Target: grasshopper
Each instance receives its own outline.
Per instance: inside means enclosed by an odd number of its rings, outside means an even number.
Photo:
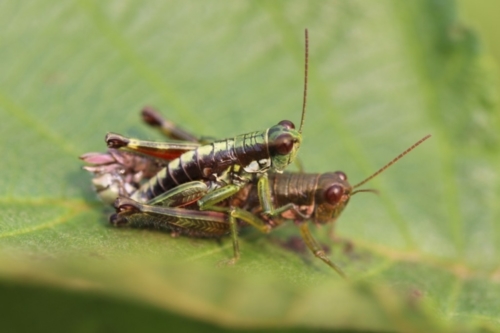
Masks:
[[[282,224],[287,220],[292,220],[299,226],[302,237],[312,253],[338,272],[341,276],[345,276],[342,270],[328,258],[312,235],[306,222],[311,221],[318,225],[333,224],[347,205],[351,196],[360,192],[377,192],[370,189],[357,189],[378,175],[430,137],[428,134],[369,177],[353,186],[350,185],[344,172],[340,171],[318,174],[296,173],[269,173],[269,191],[267,195],[270,199],[263,202],[273,202],[270,206],[280,207],[275,210],[263,208],[258,191],[258,176],[246,174],[251,178],[240,191],[218,207],[212,207],[210,211],[201,211],[197,205],[190,205],[192,202],[210,200],[210,195],[204,185],[200,183],[202,191],[188,183],[190,190],[183,188],[185,184],[177,187],[167,195],[154,199],[146,204],[137,202],[122,195],[115,203],[116,213],[109,219],[113,225],[120,226],[125,225],[170,230],[174,235],[181,234],[200,237],[219,237],[232,233],[231,224],[236,224],[235,218],[257,227],[262,232],[268,232]],[[158,169],[158,161],[145,156],[134,155],[131,161],[127,158],[130,153],[119,150],[104,154],[103,160],[113,160],[114,164],[101,166],[99,170],[105,173],[116,169],[119,163],[130,162],[132,166],[126,165],[128,172],[122,173],[128,179],[140,177],[148,180],[148,171]],[[159,127],[162,132],[167,134],[175,127],[151,108],[145,108],[142,113],[144,121],[152,126]],[[226,177],[245,177],[245,171],[240,169],[224,175]],[[239,257],[239,244],[233,240],[234,253],[233,263]],[[168,124],[170,131],[166,131],[163,124]],[[123,183],[137,189],[128,183],[124,180]],[[95,171],[94,167],[86,167]]]
[[[377,192],[370,189],[357,189],[378,175],[430,137],[426,136],[417,142],[369,177],[353,186],[350,185],[344,172],[340,171],[317,174],[295,173],[269,173],[269,192],[265,194],[269,199],[262,202],[271,203],[270,208],[266,209],[259,198],[258,175],[246,174],[243,169],[228,172],[224,177],[251,178],[240,191],[216,207],[211,207],[209,211],[202,211],[198,205],[191,205],[194,201],[203,202],[210,199],[211,194],[201,181],[198,188],[191,183],[183,184],[147,203],[140,203],[130,199],[127,195],[122,195],[115,203],[116,213],[110,217],[110,222],[116,226],[124,226],[147,227],[168,230],[174,235],[180,234],[199,237],[219,237],[232,233],[234,257],[230,262],[235,262],[239,257],[239,247],[236,235],[237,219],[245,222],[266,233],[288,220],[292,220],[299,226],[302,238],[312,253],[344,277],[343,270],[330,260],[313,237],[306,222],[311,221],[318,225],[333,224],[347,205],[351,196],[360,192]],[[121,167],[122,184],[131,186],[133,190],[138,189],[137,180],[132,182],[127,179],[149,179],[148,175],[161,168],[159,161],[143,155],[137,155],[119,150],[112,150],[100,157],[96,154],[87,154],[86,161],[112,161],[112,164],[106,164],[96,167],[85,167],[91,171],[107,174]],[[163,133],[172,136],[171,132],[179,129],[163,118],[151,108],[145,108],[142,112],[143,119],[147,124],[159,128]],[[98,183],[103,177],[93,179]],[[280,207],[273,211],[272,206]],[[226,179],[227,184],[233,182]],[[115,193],[114,199],[119,195]],[[167,130],[164,124],[168,124]]]
[[[229,184],[223,184],[217,181],[234,168],[242,168],[246,174],[259,174],[259,186],[263,188],[268,187],[267,172],[269,170],[281,173],[295,158],[301,143],[306,106],[308,59],[308,33],[306,29],[305,34],[305,67],[304,90],[301,124],[298,132],[291,121],[285,120],[270,128],[263,131],[258,131],[208,143],[192,149],[184,147],[172,147],[172,143],[160,143],[127,138],[118,134],[108,133],[106,137],[108,148],[129,151],[167,160],[171,155],[166,158],[165,153],[179,153],[178,157],[173,159],[131,195],[132,199],[144,203],[156,198],[183,183],[184,189],[189,190],[189,186],[184,184],[194,181],[197,187],[200,180],[212,184],[219,184],[221,189],[211,195],[213,203],[224,200],[237,192],[244,185],[248,178],[242,178]],[[195,138],[184,131],[180,136],[176,130],[175,136]],[[166,126],[162,126],[166,133],[171,136],[172,132]],[[158,119],[153,118],[149,121],[156,123]],[[159,120],[163,125],[166,121]],[[265,200],[265,196],[260,199]]]
[[[118,196],[115,206],[118,212],[110,217],[110,222],[116,226],[128,224],[143,226],[154,226],[167,225],[172,232],[196,236],[216,237],[230,231],[233,236],[234,255],[231,262],[235,262],[239,257],[239,250],[237,238],[236,219],[242,219],[264,232],[268,227],[261,220],[240,209],[223,208],[215,205],[235,194],[253,178],[249,176],[258,174],[256,182],[260,188],[268,188],[267,169],[280,172],[293,160],[301,140],[300,133],[295,131],[292,122],[284,121],[266,131],[237,137],[233,140],[214,141],[208,153],[205,152],[207,146],[198,146],[194,150],[188,150],[189,145],[183,146],[187,151],[169,162],[171,144],[166,149],[158,143],[125,138],[116,134],[108,134],[106,138],[110,149],[107,154],[85,154],[80,158],[94,165],[85,167],[96,175],[93,182],[102,199],[106,201]],[[219,145],[243,147],[247,137],[250,142],[265,135],[269,136],[274,143],[274,147],[266,147],[267,140],[253,145],[254,149],[246,152],[250,157],[233,149],[227,150],[219,149],[219,154],[214,153]],[[197,211],[178,208],[170,208],[165,206],[186,205],[196,201],[200,202],[199,209],[212,211]],[[147,203],[156,213],[156,219],[147,211],[136,210],[134,204]],[[269,198],[261,195],[263,206],[270,207]],[[136,190],[132,183],[137,184],[144,179],[148,181]],[[238,176],[233,178],[233,168],[243,170]],[[210,163],[204,163],[200,156],[204,157]],[[157,171],[155,175],[148,179],[148,175]],[[135,151],[147,156],[134,155]],[[161,203],[163,207],[153,206]],[[225,157],[229,162],[222,162]],[[210,171],[203,173],[207,167]],[[201,202],[200,198],[207,199]]]
[[[163,119],[151,109],[143,109],[143,120],[151,126],[159,127],[162,132],[172,138],[184,140],[178,143],[159,143],[126,138],[116,134],[108,134],[106,138],[109,149],[107,154],[87,154],[81,157],[93,166],[85,167],[97,176],[92,180],[101,197],[108,202],[119,196],[115,203],[116,213],[110,217],[110,222],[117,226],[126,225],[166,229],[175,234],[203,237],[218,237],[231,233],[233,241],[233,257],[230,262],[235,262],[239,257],[239,247],[237,237],[237,220],[243,221],[266,233],[290,218],[299,225],[302,237],[312,252],[341,275],[346,276],[339,267],[329,260],[312,236],[305,221],[311,220],[317,224],[331,223],[338,217],[348,203],[350,196],[358,192],[374,190],[355,190],[391,165],[397,160],[428,138],[424,138],[369,178],[353,187],[348,184],[346,174],[342,172],[320,174],[280,174],[295,156],[300,143],[305,111],[307,84],[307,34],[306,30],[306,58],[303,111],[299,132],[295,131],[292,122],[283,121],[267,131],[250,133],[236,138],[217,141],[204,145],[194,136]],[[267,147],[265,137],[275,131],[271,141],[270,155],[258,155]],[[198,158],[209,162],[199,167]],[[241,154],[234,147],[242,149],[251,147]]]
[[[298,225],[303,240],[312,253],[345,278],[345,274],[341,268],[330,260],[312,235],[306,222],[311,221],[318,225],[333,224],[340,215],[347,205],[352,195],[362,192],[377,192],[372,189],[357,189],[384,171],[431,136],[428,135],[418,141],[370,176],[353,186],[348,182],[346,173],[340,171],[317,174],[295,173],[269,173],[270,190],[269,195],[277,209],[268,213],[259,197],[258,180],[253,176],[253,181],[247,183],[243,189],[229,199],[228,205],[231,209],[211,207],[211,211],[202,211],[194,207],[187,209],[170,206],[179,206],[184,204],[173,199],[169,202],[166,197],[162,207],[150,203],[146,204],[139,203],[127,198],[120,197],[115,204],[117,212],[111,218],[111,222],[115,224],[127,224],[133,226],[147,226],[200,237],[219,237],[235,231],[231,226],[236,224],[235,218],[249,224],[266,233],[282,224],[287,220],[292,220]],[[236,261],[239,257],[239,248],[237,242],[233,242],[235,256],[232,262]],[[203,198],[195,197],[199,201],[210,200]]]
[[[188,204],[191,197],[195,201],[210,191],[210,200],[204,200],[199,209],[220,209],[216,204],[234,195],[251,179],[250,175],[258,174],[258,187],[264,189],[268,187],[267,171],[282,172],[295,158],[302,139],[301,133],[304,122],[307,90],[308,44],[308,34],[306,29],[305,34],[306,45],[304,95],[301,123],[298,132],[291,121],[285,120],[268,129],[237,136],[233,138],[215,141],[202,145],[196,142],[167,143],[146,141],[128,138],[114,133],[107,133],[108,154],[85,154],[80,158],[93,165],[86,168],[97,176],[93,180],[103,200],[108,201],[116,194],[123,195],[140,203],[156,203],[165,201],[174,194],[175,200],[181,199],[183,204]],[[183,131],[173,131],[161,120],[161,127],[167,135],[190,141],[196,141],[194,137]],[[152,169],[157,172],[135,191],[130,179],[123,178],[123,173],[133,177],[136,184],[145,179]],[[138,170],[137,165],[141,165],[141,159],[132,154],[142,154],[161,161],[149,162]],[[123,161],[130,162],[132,169],[125,172],[112,170],[117,166],[123,167]],[[233,169],[241,169],[245,177],[226,177],[227,174],[234,174]],[[265,196],[260,196],[264,207],[270,207],[270,203],[263,200],[270,200]],[[157,124],[157,119],[146,117],[146,123]],[[120,219],[114,218],[111,223],[120,225]],[[234,223],[232,223],[232,233],[236,235]],[[120,149],[127,154],[119,154]],[[237,242],[235,235],[232,242]],[[266,189],[263,193],[270,192]],[[230,183],[225,182],[230,179]]]

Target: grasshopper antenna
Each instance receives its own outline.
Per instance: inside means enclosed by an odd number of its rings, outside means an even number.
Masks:
[[[302,114],[301,121],[299,129],[299,133],[302,133],[302,130],[305,118],[306,108],[307,97],[308,65],[308,48],[309,44],[308,35],[308,31],[309,30],[305,29],[305,57],[304,82],[303,103]]]
[[[357,188],[363,185],[384,171],[395,163],[426,140],[431,137],[431,135],[427,135],[415,143],[395,158],[366,179],[357,184],[353,186],[353,189]],[[352,192],[351,196],[352,195],[359,192],[377,192],[374,190],[357,190],[353,192]]]

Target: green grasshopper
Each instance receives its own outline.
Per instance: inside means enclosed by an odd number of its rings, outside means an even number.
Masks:
[[[262,206],[258,186],[258,182],[255,178],[236,194],[232,196],[226,206],[219,209],[211,206],[211,211],[200,211],[196,206],[186,209],[171,206],[181,206],[185,204],[175,199],[175,191],[171,192],[172,198],[164,197],[162,202],[158,201],[145,204],[139,203],[129,198],[121,197],[116,201],[115,206],[117,213],[112,216],[110,222],[116,225],[126,225],[164,229],[180,234],[201,237],[220,237],[234,232],[236,223],[235,218],[245,222],[266,233],[288,220],[292,220],[299,226],[301,235],[305,243],[312,253],[336,271],[340,276],[345,277],[343,270],[330,260],[312,235],[306,222],[311,221],[318,225],[330,224],[335,222],[347,205],[352,195],[362,192],[377,192],[372,189],[357,189],[384,171],[431,136],[427,135],[366,179],[353,186],[348,183],[346,174],[341,171],[318,174],[292,173],[269,173],[270,191],[269,195],[277,209],[270,213]],[[239,257],[239,249],[237,241],[233,241],[235,256],[232,261],[236,261]],[[200,193],[194,194],[196,200],[204,202],[209,195],[204,192],[205,197],[200,199]]]
[[[196,188],[191,182],[187,191],[182,185],[145,204],[123,197],[117,200],[115,204],[117,212],[109,219],[113,225],[126,225],[140,227],[149,227],[168,230],[175,234],[202,237],[219,237],[234,232],[230,224],[235,224],[238,219],[252,225],[261,231],[267,233],[287,220],[293,220],[300,227],[301,235],[309,249],[319,258],[343,276],[342,270],[327,257],[313,237],[306,222],[311,221],[319,225],[334,223],[346,206],[352,195],[361,192],[375,192],[375,190],[357,189],[385,170],[428,138],[427,136],[420,140],[372,175],[354,186],[350,185],[344,172],[339,171],[320,174],[290,173],[269,173],[270,192],[263,195],[270,199],[263,202],[271,202],[270,208],[263,207],[258,188],[258,176],[246,174],[251,179],[239,192],[217,207],[211,207],[211,211],[200,211],[198,205],[189,205],[197,200],[203,208],[203,202],[210,199],[209,189],[201,181]],[[150,108],[143,110],[143,117],[149,125],[158,127],[165,133],[170,134],[162,127],[167,123],[170,131],[175,128],[171,123],[165,120],[155,111]],[[151,159],[144,156],[135,156],[135,162],[142,166],[154,163]],[[236,237],[233,237],[234,254],[233,263],[239,256],[239,248]],[[226,174],[226,177],[245,177],[245,171],[241,170]],[[143,166],[140,170],[153,169],[150,165],[147,169]],[[273,211],[274,206],[279,208]],[[145,174],[142,170],[141,175]]]
[[[312,236],[305,221],[312,220],[318,224],[322,224],[334,221],[342,211],[352,194],[366,190],[351,191],[383,171],[381,170],[353,188],[348,183],[344,173],[316,175],[270,173],[270,181],[266,172],[274,160],[270,157],[259,160],[252,154],[264,146],[255,145],[258,149],[250,150],[250,155],[242,155],[246,160],[226,165],[213,159],[213,163],[197,169],[198,173],[179,179],[180,172],[172,174],[169,166],[173,165],[174,171],[185,171],[182,167],[196,160],[198,154],[215,157],[214,150],[220,152],[219,158],[229,157],[233,151],[224,148],[220,149],[220,145],[231,146],[229,140],[215,141],[210,151],[193,136],[160,117],[151,110],[144,109],[142,118],[150,125],[159,127],[168,136],[190,142],[170,143],[159,143],[130,139],[114,134],[107,135],[107,143],[110,148],[107,154],[87,154],[81,157],[87,162],[96,165],[86,167],[96,176],[93,181],[101,197],[108,201],[120,196],[115,203],[116,213],[109,218],[113,225],[127,225],[167,229],[176,234],[205,237],[219,237],[228,233],[232,234],[234,254],[232,263],[240,257],[237,236],[237,220],[243,221],[264,232],[268,232],[288,218],[295,220],[300,226],[302,237],[312,252],[343,276],[342,270],[328,259]],[[277,159],[275,171],[282,171],[279,165],[288,166],[296,151],[288,150],[290,137],[297,140],[298,146],[305,113],[306,89],[305,85],[301,127],[296,137],[280,129],[293,130],[293,124],[285,120],[276,126],[282,126],[274,137],[286,136],[282,151],[288,156],[280,161],[280,149],[275,149]],[[248,138],[264,137],[263,132],[239,137],[242,143]],[[331,187],[322,182],[312,184],[324,178],[335,181]],[[322,201],[314,197],[321,191],[325,191]],[[305,84],[307,81],[307,35],[306,31],[306,68]],[[314,198],[315,200],[307,202],[302,198]],[[148,182],[137,190],[143,180]],[[412,147],[408,151],[420,144],[426,137]],[[139,156],[135,153],[143,154],[150,157]],[[197,177],[201,180],[188,181]],[[164,180],[170,176],[170,183]]]
[[[266,170],[270,169],[279,173],[293,160],[301,140],[300,132],[295,131],[292,123],[283,121],[269,130],[236,137],[232,140],[214,141],[209,148],[205,145],[186,152],[170,162],[136,191],[130,194],[131,199],[119,197],[115,206],[120,213],[112,216],[109,221],[116,226],[130,223],[126,213],[130,205],[119,204],[125,199],[151,204],[163,203],[173,197],[184,205],[210,195],[210,199],[204,201],[199,208],[203,210],[213,210],[206,212],[199,212],[183,209],[179,211],[163,211],[160,221],[176,220],[169,225],[171,230],[190,235],[205,236],[220,236],[213,226],[217,217],[224,220],[223,224],[229,228],[233,236],[234,255],[232,263],[239,258],[236,219],[242,219],[263,231],[268,227],[251,214],[239,209],[222,208],[215,205],[237,193],[252,178],[248,175],[259,173],[257,183],[260,188],[268,187]],[[126,148],[125,152],[140,152],[158,158],[165,147],[155,143],[126,138],[113,134],[107,134],[107,141],[110,148]],[[135,214],[139,224],[146,226],[158,219],[149,219],[148,213]],[[233,174],[232,170],[237,167],[242,169],[245,176],[233,179],[228,183],[224,182],[228,174]],[[247,141],[253,143],[244,149],[220,149],[221,145],[228,146],[244,147]],[[86,154],[82,158],[87,162],[104,157]],[[269,207],[269,197],[260,196],[264,206]],[[106,200],[113,196],[113,191],[104,191]],[[105,166],[97,166],[101,172],[107,170]],[[131,157],[132,164],[137,163],[138,159]],[[94,179],[94,184],[98,184],[102,178]],[[274,143],[270,148],[267,144],[268,140]],[[106,173],[100,177],[111,175]],[[167,213],[175,217],[167,217]],[[124,187],[128,181],[123,181]],[[151,163],[154,167],[159,164]],[[208,163],[202,162],[208,159]]]
[[[308,56],[308,34],[306,29],[305,34],[305,67],[304,92],[301,124],[298,132],[291,121],[285,120],[268,129],[241,135],[229,139],[217,140],[191,149],[178,150],[183,153],[171,161],[152,178],[131,195],[132,199],[144,203],[156,198],[182,184],[184,190],[189,191],[189,185],[183,185],[193,181],[202,181],[214,184],[227,173],[231,173],[233,168],[242,168],[246,174],[259,174],[259,187],[268,188],[267,171],[282,172],[295,158],[302,140],[302,130],[306,108]],[[172,143],[160,143],[127,138],[110,132],[106,137],[108,148],[125,150],[131,152],[140,153],[155,157],[163,158],[163,151],[172,152]],[[211,195],[211,204],[225,199],[238,192],[249,178],[245,177],[238,180],[233,179],[231,184],[223,184],[219,182],[220,189],[216,189]],[[268,199],[261,196],[261,200]],[[184,136],[189,134],[183,132]]]
[[[86,154],[81,157],[85,161],[96,165],[86,168],[97,176],[108,177],[108,179],[94,178],[94,184],[101,185],[108,181],[108,191],[103,191],[102,198],[108,201],[115,192],[143,203],[152,203],[161,202],[171,197],[171,191],[175,191],[174,196],[183,200],[200,197],[197,193],[207,194],[210,189],[210,200],[204,200],[199,209],[222,209],[216,204],[235,194],[251,179],[250,175],[258,174],[258,186],[263,189],[268,188],[267,171],[282,172],[294,160],[302,140],[301,134],[304,121],[307,89],[308,37],[306,29],[306,52],[304,90],[304,99],[302,111],[301,125],[298,132],[292,122],[285,120],[266,130],[240,135],[233,138],[215,141],[202,145],[195,143],[171,143],[153,142],[127,138],[118,134],[110,133],[106,134],[106,141],[109,149],[107,157],[112,159],[117,157],[116,151],[120,149],[126,152],[142,154],[169,162],[145,183],[134,192],[127,180],[120,182],[120,172],[106,172],[110,166],[102,162],[106,159],[104,155]],[[175,135],[163,126],[168,135],[181,137],[193,141],[189,134],[175,131]],[[237,178],[226,177],[227,174],[234,174],[233,169],[242,169],[245,176]],[[121,155],[135,167],[137,162],[133,155]],[[260,196],[264,206],[269,208],[268,197]],[[233,222],[232,233],[236,235],[236,230]],[[163,163],[156,163],[157,167]],[[235,235],[233,242],[237,242]],[[229,183],[224,180],[230,179]]]
[[[216,205],[235,194],[252,179],[251,175],[257,174],[257,185],[262,189],[260,199],[263,207],[271,207],[270,198],[264,194],[269,193],[267,171],[281,172],[294,159],[301,140],[301,130],[295,131],[293,123],[287,121],[283,121],[265,131],[238,136],[233,139],[215,141],[210,144],[199,146],[182,154],[168,163],[136,191],[125,190],[127,200],[134,200],[140,203],[156,204],[175,201],[172,205],[185,205],[198,200],[200,210],[212,210],[212,212],[194,214],[203,215],[206,221],[208,215],[212,225],[215,216],[229,216],[229,226],[233,236],[234,252],[233,261],[239,259],[236,220],[241,219],[264,232],[268,227],[252,215],[239,209],[225,208]],[[123,149],[127,153],[140,153],[167,161],[172,145],[126,138],[116,134],[107,134],[106,140],[110,149]],[[170,211],[164,214],[174,214],[178,228],[188,234],[207,235],[218,236],[211,228],[206,234],[200,232],[207,227],[197,217],[189,215],[194,211],[182,209],[180,212]],[[129,206],[117,204],[121,213],[112,216],[110,222],[115,225],[127,224],[126,213]],[[101,156],[87,154],[81,157],[87,162],[105,158]],[[93,166],[98,173],[106,171],[108,166]],[[147,213],[139,218],[141,225],[147,225]],[[123,155],[131,160],[134,167],[139,158]],[[109,200],[113,195],[113,189],[102,196]],[[116,150],[106,156],[117,157]],[[99,184],[103,178],[94,179],[94,184]],[[234,169],[243,170],[235,177]],[[122,181],[123,187],[128,186],[128,181]],[[118,187],[118,194],[123,195],[123,191]],[[101,177],[112,175],[104,172]],[[178,216],[187,212],[189,214],[183,217]],[[175,145],[175,150],[179,150],[179,145]],[[162,165],[150,162],[153,166]],[[189,144],[182,148],[188,150]],[[124,198],[118,197],[118,202]],[[123,176],[118,174],[118,179]]]
[[[308,32],[306,28],[305,33],[305,66],[304,91],[301,123],[298,132],[291,121],[285,120],[268,129],[241,135],[227,139],[205,142],[160,117],[154,110],[147,108],[143,110],[143,120],[149,125],[158,127],[170,138],[183,140],[183,142],[154,142],[129,138],[113,133],[108,133],[105,139],[109,149],[108,154],[90,153],[79,157],[91,165],[85,168],[96,176],[102,175],[105,179],[93,178],[94,185],[102,187],[97,189],[104,201],[109,202],[114,193],[131,197],[138,202],[147,202],[161,195],[177,186],[188,182],[201,180],[214,185],[218,179],[233,168],[243,168],[247,174],[259,174],[259,181],[262,187],[267,187],[267,170],[282,172],[295,158],[302,140],[302,129],[304,122],[306,106],[308,61]],[[130,180],[123,180],[121,173],[130,166],[134,169],[140,164],[134,154],[143,154],[155,159],[157,163],[148,163],[147,175],[155,171],[155,175],[138,189],[134,191]],[[217,193],[221,194],[220,201],[237,192],[247,179],[240,179]],[[138,170],[132,170],[137,184],[142,178]],[[131,154],[117,153],[118,149]],[[114,171],[109,169],[113,167],[119,167]],[[219,183],[219,187],[227,185]]]

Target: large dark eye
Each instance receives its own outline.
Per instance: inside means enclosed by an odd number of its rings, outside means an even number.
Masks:
[[[288,133],[283,133],[276,138],[273,144],[274,151],[281,155],[285,155],[289,154],[292,150],[294,145],[294,141],[292,135]]]
[[[336,171],[335,173],[340,179],[344,181],[347,180],[347,176],[344,172],[340,171]]]
[[[324,193],[325,200],[329,203],[333,205],[337,204],[341,199],[343,195],[343,187],[339,185],[331,185]]]
[[[287,120],[282,120],[284,121],[281,121],[277,124],[283,126],[288,129],[295,129],[295,125],[291,121]]]

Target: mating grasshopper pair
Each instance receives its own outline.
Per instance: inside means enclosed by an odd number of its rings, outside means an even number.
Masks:
[[[239,257],[239,251],[237,235],[237,219],[251,225],[263,232],[268,232],[288,220],[293,220],[298,224],[303,239],[313,253],[344,277],[342,270],[328,258],[313,237],[306,222],[311,221],[317,224],[333,223],[346,206],[351,196],[356,193],[373,190],[355,190],[382,172],[429,137],[424,137],[371,176],[353,186],[349,184],[346,174],[340,171],[320,174],[271,172],[264,176],[258,173],[250,174],[234,165],[217,179],[202,181],[194,181],[181,184],[148,200],[143,198],[143,193],[149,194],[151,185],[163,180],[158,175],[161,170],[167,170],[169,160],[185,151],[203,146],[186,142],[176,143],[157,143],[125,138],[121,136],[108,134],[107,141],[112,148],[103,154],[87,154],[82,156],[83,161],[95,165],[84,167],[95,175],[93,182],[100,197],[105,201],[110,202],[119,197],[114,203],[117,213],[110,217],[110,222],[116,226],[148,227],[170,231],[174,234],[180,234],[197,237],[220,237],[228,234],[232,234],[234,255],[230,262],[236,261]],[[161,118],[159,114],[146,107],[143,111],[143,117],[147,123],[159,126],[166,133],[183,133],[177,128],[172,128],[171,123]],[[223,192],[223,200],[218,196]],[[145,181],[146,186],[139,187]],[[169,136],[179,138],[176,134]],[[122,144],[120,150],[115,148]],[[143,155],[135,154],[140,151]],[[216,198],[213,203],[214,193]]]
[[[331,223],[340,215],[352,195],[358,192],[374,190],[354,190],[377,175],[430,136],[423,138],[380,170],[357,185],[351,187],[344,172],[319,174],[281,173],[294,159],[301,142],[301,133],[305,114],[307,78],[307,34],[306,30],[306,50],[304,96],[301,125],[297,132],[291,122],[285,120],[267,130],[207,143],[176,127],[151,109],[143,109],[143,119],[150,125],[159,127],[169,138],[184,140],[176,143],[159,143],[126,138],[116,134],[107,134],[106,139],[109,150],[105,154],[84,154],[81,159],[92,165],[85,168],[94,174],[93,182],[101,198],[105,201],[111,201],[118,197],[114,203],[117,212],[110,217],[110,222],[117,226],[125,225],[166,229],[176,234],[203,237],[220,237],[228,234],[232,235],[234,255],[230,262],[235,262],[239,257],[237,230],[239,221],[253,226],[263,232],[268,232],[288,219],[295,221],[308,248],[318,257],[341,275],[345,276],[342,270],[328,258],[313,237],[306,222],[310,220],[318,224]]]

